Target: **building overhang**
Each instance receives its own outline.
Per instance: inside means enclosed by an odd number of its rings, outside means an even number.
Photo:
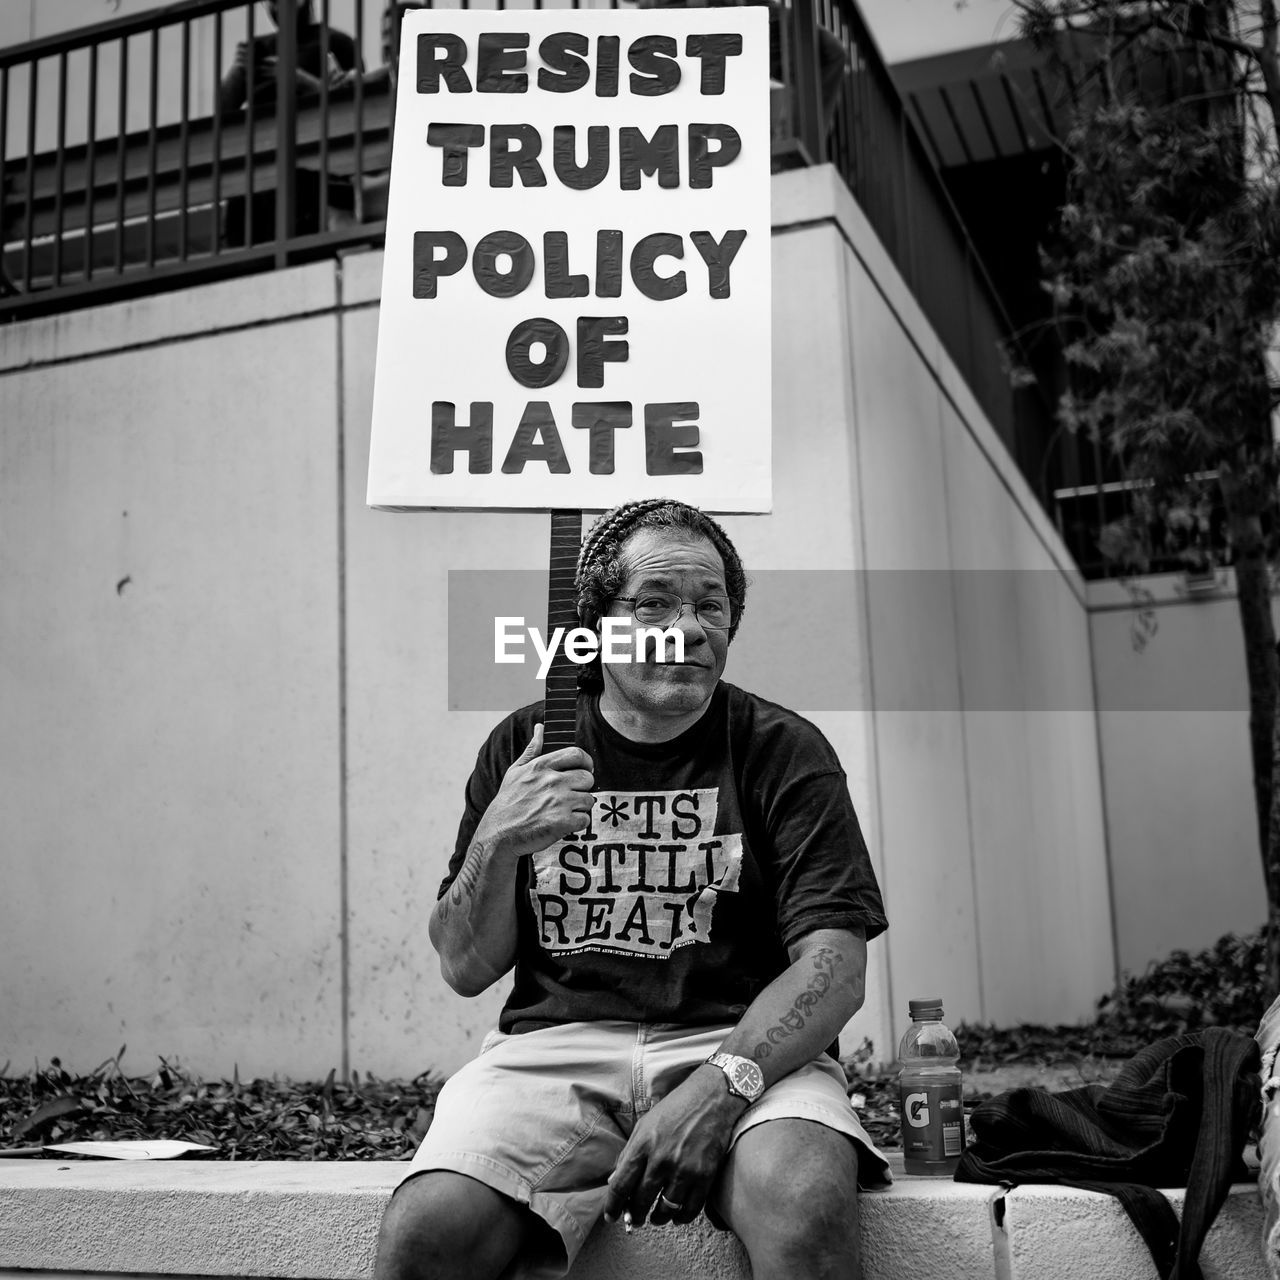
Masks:
[[[1045,57],[1024,40],[1018,39],[964,49],[893,65],[891,73],[936,165],[941,169],[1015,157],[1048,150],[1065,134],[1069,124],[1071,91],[1046,64]]]

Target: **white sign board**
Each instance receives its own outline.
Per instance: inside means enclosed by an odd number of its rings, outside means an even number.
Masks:
[[[408,11],[403,26],[375,381],[368,503],[389,508],[605,508],[630,499],[667,495],[715,512],[764,512],[771,502],[770,248],[768,23],[763,6],[652,10]]]

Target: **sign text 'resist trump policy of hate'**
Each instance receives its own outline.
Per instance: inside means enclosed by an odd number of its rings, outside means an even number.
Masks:
[[[765,511],[770,504],[770,255],[767,12],[749,7],[650,11],[411,11],[404,22],[378,348],[368,501],[383,507],[606,507],[621,500],[668,494],[719,511]]]

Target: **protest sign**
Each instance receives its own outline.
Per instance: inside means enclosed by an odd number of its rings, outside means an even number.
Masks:
[[[672,496],[717,512],[763,512],[771,506],[768,11],[759,7],[649,10],[409,11],[403,27],[378,342],[368,494],[369,505],[394,508],[602,508],[646,496]]]

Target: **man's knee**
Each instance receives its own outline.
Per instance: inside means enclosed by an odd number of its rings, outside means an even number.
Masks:
[[[840,1235],[845,1227],[856,1223],[856,1153],[851,1142],[842,1137],[841,1141],[848,1144],[847,1160],[812,1160],[770,1168],[762,1164],[750,1164],[739,1172],[748,1185],[743,1200],[775,1219],[778,1232],[809,1238],[821,1233],[820,1229]]]
[[[519,1247],[527,1220],[527,1210],[473,1178],[446,1171],[419,1174],[397,1188],[384,1212],[379,1238],[374,1280],[445,1280],[464,1275],[478,1279],[501,1272]]]
[[[858,1251],[857,1183],[857,1148],[845,1135],[811,1122],[790,1121],[762,1125],[744,1135],[730,1160],[720,1198],[724,1218],[741,1238],[758,1270],[769,1275],[784,1272],[789,1264],[797,1275],[856,1275]],[[764,1132],[781,1123],[789,1128]]]

